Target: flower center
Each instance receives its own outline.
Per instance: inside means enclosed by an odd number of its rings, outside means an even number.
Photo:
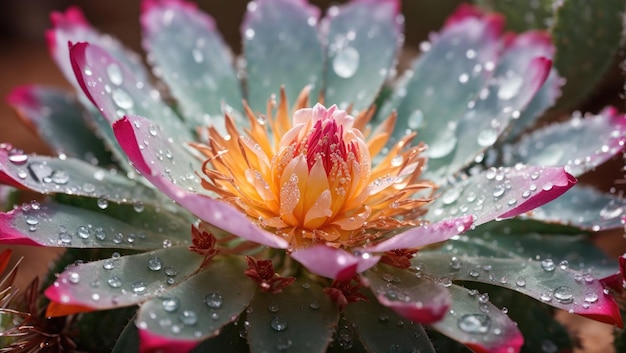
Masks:
[[[409,146],[415,134],[407,135],[390,148],[388,154],[377,159],[376,165],[372,168],[372,156],[376,157],[388,142],[395,122],[394,114],[373,131],[366,127],[374,112],[372,108],[354,117],[334,106],[327,108],[320,104],[307,108],[308,90],[304,90],[297,101],[290,119],[285,96],[283,92],[277,108],[271,100],[268,106],[268,117],[258,117],[246,106],[246,112],[250,125],[245,135],[240,133],[230,116],[226,116],[227,134],[221,134],[212,127],[208,129],[208,143],[193,146],[207,157],[203,166],[203,187],[220,195],[222,200],[237,207],[264,228],[274,231],[288,238],[294,249],[323,241],[334,246],[351,247],[382,237],[388,230],[420,224],[418,218],[425,212],[419,207],[429,201],[433,187],[431,182],[417,180],[425,160],[418,155],[425,149],[423,145]],[[415,197],[417,191],[432,189],[426,195]]]

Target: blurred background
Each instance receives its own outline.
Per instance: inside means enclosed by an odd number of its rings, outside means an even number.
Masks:
[[[5,97],[16,86],[35,83],[70,88],[49,56],[44,38],[44,32],[50,26],[49,15],[52,11],[60,11],[74,5],[79,6],[95,27],[120,39],[131,49],[141,53],[139,17],[139,0],[129,1],[116,0],[108,1],[78,0],[9,0],[0,2],[0,108],[0,142],[7,142],[29,153],[49,154],[46,146],[29,130],[19,120],[5,102]],[[428,33],[439,29],[445,18],[458,4],[460,0],[406,0],[403,5],[406,21],[406,40],[401,62],[406,62],[417,53],[416,46],[427,37]],[[239,27],[246,7],[247,0],[199,0],[198,6],[213,16],[221,33],[237,55],[241,52]],[[618,63],[624,60],[623,49],[615,59],[611,68],[592,95],[574,108],[584,111],[596,112],[604,106],[611,104],[624,112],[624,79]],[[564,314],[563,319],[569,327],[576,331],[585,333],[582,343],[585,348],[577,352],[610,352],[611,327]],[[23,255],[25,259],[20,269],[20,285],[24,286],[32,277],[45,272],[49,263],[58,253],[50,250],[16,247],[16,258]],[[623,179],[623,160],[618,159],[600,168],[593,179],[587,178],[582,181],[597,185],[603,190],[608,191],[613,187],[624,188],[624,184],[616,184],[616,180]],[[625,251],[625,242],[621,234],[604,234],[598,237],[598,244],[614,257]],[[328,0],[312,0],[311,2],[325,9],[332,3]],[[560,114],[552,114],[548,119],[560,119]]]

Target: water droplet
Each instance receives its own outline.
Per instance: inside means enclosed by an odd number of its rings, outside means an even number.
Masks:
[[[488,147],[494,144],[496,141],[498,137],[498,132],[494,129],[489,129],[483,130],[479,133],[477,137],[477,141],[478,145],[484,147]]]
[[[79,226],[76,231],[76,233],[80,238],[84,239],[88,239],[91,233],[88,227],[84,226]]]
[[[71,244],[72,240],[72,236],[69,234],[64,232],[60,232],[62,233],[59,233],[59,242],[62,244]]]
[[[180,299],[176,297],[172,297],[168,298],[164,298],[162,302],[162,306],[165,311],[168,312],[175,312],[180,306]]]
[[[333,59],[332,67],[337,76],[344,78],[349,78],[353,76],[357,71],[359,66],[360,56],[358,50],[351,46],[347,46],[341,49],[340,49]]]
[[[26,223],[29,225],[33,226],[38,224],[39,222],[39,220],[37,216],[30,215],[26,215],[25,218]]]
[[[457,322],[458,327],[463,331],[467,333],[474,334],[484,334],[488,332],[491,326],[491,321],[490,317],[485,314],[464,314]]]
[[[619,217],[623,212],[623,208],[619,203],[614,200],[611,200],[608,204],[603,207],[599,213],[600,217],[605,220],[607,220]]]
[[[119,277],[115,276],[112,276],[114,277],[109,278],[107,282],[109,286],[113,288],[117,288],[121,287],[122,283],[122,281]]]
[[[267,310],[270,312],[275,313],[279,311],[280,309],[279,305],[278,305],[274,303],[269,305],[268,304]]]
[[[122,84],[123,82],[123,76],[122,71],[120,67],[117,63],[112,63],[107,66],[106,71],[107,75],[109,79],[113,84],[118,86]]]
[[[283,331],[287,329],[287,321],[281,317],[279,316],[273,316],[275,317],[271,320],[270,325],[274,330],[279,332]]]
[[[223,305],[223,298],[219,292],[214,292],[207,294],[204,299],[204,302],[207,307],[214,309],[218,309],[222,307]]]
[[[452,257],[450,263],[450,267],[455,270],[458,270],[462,268],[462,262],[459,258],[455,257]]]
[[[541,261],[541,265],[542,269],[548,272],[551,272],[555,270],[556,266],[556,265],[552,259],[545,259]]]
[[[512,74],[500,82],[500,86],[497,94],[499,99],[508,100],[516,96],[519,92],[523,84],[523,80],[522,77],[516,74]]]
[[[391,161],[391,166],[396,167],[397,167],[401,166],[404,160],[402,155],[396,155]]]
[[[78,273],[74,272],[70,272],[68,275],[68,281],[73,284],[75,284],[79,283],[80,279],[80,275]]]
[[[120,88],[113,90],[112,94],[112,98],[115,103],[119,108],[127,110],[133,108],[134,104],[133,100],[132,99],[128,93],[124,90]]]
[[[203,62],[204,60],[204,55],[201,50],[197,49],[193,49],[192,52],[193,61],[199,64]]]
[[[455,202],[459,197],[461,193],[462,189],[463,188],[453,188],[448,190],[443,194],[441,198],[442,202],[446,205],[449,205]]]
[[[60,170],[51,171],[50,180],[54,183],[58,185],[64,185],[68,183],[70,179],[70,177],[68,173],[64,171]]]
[[[113,260],[105,260],[103,263],[102,267],[107,270],[112,270],[115,266],[115,264]]]
[[[427,156],[434,159],[442,158],[450,154],[455,148],[457,143],[457,139],[453,132],[449,132],[451,133],[446,133],[440,138],[431,143],[426,151]]]
[[[101,209],[106,209],[108,206],[108,200],[106,198],[102,197],[99,197],[97,201],[97,206]]]
[[[181,323],[188,326],[192,326],[196,325],[198,320],[197,315],[194,311],[190,310],[185,310],[180,313],[178,318]]]
[[[411,114],[408,119],[408,127],[412,129],[416,129],[418,128],[422,125],[424,118],[423,112],[420,110],[416,110],[411,113]]]
[[[164,268],[164,270],[165,274],[170,277],[175,277],[177,274],[177,272],[175,268],[170,266],[168,266]]]
[[[504,186],[502,185],[497,185],[494,189],[494,190],[492,194],[494,198],[498,198],[502,196],[505,192],[506,190]]]
[[[590,303],[595,303],[598,301],[599,297],[596,293],[591,292],[586,294],[585,293],[584,300],[585,302]]]
[[[255,33],[254,29],[250,28],[247,28],[245,31],[245,38],[248,40],[252,40],[254,38],[255,34]]]
[[[24,165],[28,160],[28,155],[19,150],[11,150],[9,153],[8,160],[12,163],[16,165]]]
[[[309,304],[309,306],[311,309],[316,310],[320,309],[321,305],[320,305],[319,301],[315,300],[313,301]]]
[[[470,270],[468,274],[470,274],[468,275],[473,278],[477,278],[481,275],[480,274],[477,270],[473,269],[471,270]]]
[[[570,287],[564,286],[560,286],[556,288],[555,288],[553,292],[553,295],[555,299],[561,303],[566,304],[573,302],[574,298],[572,289]]]
[[[105,230],[102,228],[97,228],[94,230],[94,234],[96,238],[102,241],[106,239],[107,234]]]
[[[131,288],[133,292],[134,293],[138,295],[145,294],[147,290],[147,287],[143,281],[137,281],[132,284]]]
[[[520,287],[525,287],[526,283],[526,279],[523,277],[518,277],[518,279],[516,281],[516,285]]]
[[[550,302],[552,299],[552,293],[546,292],[542,292],[540,295],[540,299],[545,302]]]
[[[142,201],[136,201],[133,203],[133,207],[135,211],[135,212],[140,213],[144,211],[144,205]]]
[[[153,271],[157,271],[161,270],[162,266],[162,260],[158,257],[150,257],[147,264],[149,269]]]

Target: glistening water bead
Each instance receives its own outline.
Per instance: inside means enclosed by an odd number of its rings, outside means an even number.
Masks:
[[[207,307],[214,309],[218,309],[222,307],[223,305],[223,298],[220,293],[216,292],[212,292],[212,293],[207,294],[204,299],[204,302]]]
[[[467,333],[474,334],[484,334],[488,332],[491,326],[491,319],[488,315],[484,314],[464,314],[457,322],[458,327],[463,331]]]

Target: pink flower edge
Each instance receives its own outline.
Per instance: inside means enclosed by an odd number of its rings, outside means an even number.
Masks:
[[[555,199],[564,193],[576,184],[577,180],[570,174],[566,172],[564,168],[547,168],[542,172],[551,174],[547,179],[552,185],[550,189],[543,188],[540,193],[522,203],[518,206],[499,216],[499,218],[510,218],[532,210]]]
[[[311,247],[295,251],[291,255],[295,260],[299,262],[311,272],[321,276],[341,281],[350,279],[356,274],[364,271],[374,266],[380,260],[380,256],[365,253],[361,256],[356,256],[341,249],[332,248],[325,245],[316,245]]]
[[[177,340],[170,337],[163,337],[155,334],[146,329],[139,328],[140,345],[139,350],[140,353],[154,353],[158,352],[163,353],[185,353],[190,351],[197,346],[201,342],[193,340]]]
[[[4,245],[20,245],[35,246],[39,247],[44,245],[36,242],[15,229],[12,225],[14,217],[15,211],[10,211],[6,213],[0,213],[0,243]],[[0,173],[0,182],[2,182],[1,177]]]

